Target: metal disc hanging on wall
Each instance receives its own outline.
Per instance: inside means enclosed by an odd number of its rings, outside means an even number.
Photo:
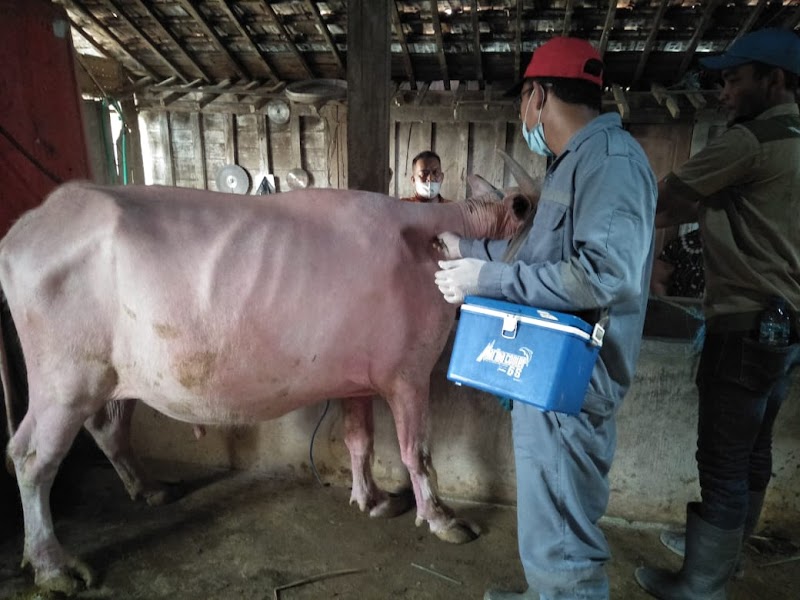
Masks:
[[[246,170],[238,165],[230,164],[221,168],[218,172],[215,180],[219,191],[228,193],[245,194],[250,190],[250,178]]]

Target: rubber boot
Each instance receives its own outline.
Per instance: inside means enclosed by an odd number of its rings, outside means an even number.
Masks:
[[[540,594],[529,588],[525,592],[521,593],[505,591],[495,589],[491,589],[485,592],[484,596],[484,600],[539,600]]]
[[[665,570],[643,567],[636,570],[635,577],[640,586],[653,596],[662,600],[726,600],[725,586],[734,569],[741,545],[743,529],[725,530],[716,527],[702,520],[698,513],[699,503],[687,504],[686,556],[680,572],[674,573]]]
[[[750,491],[748,497],[748,510],[744,526],[742,547],[753,533],[758,523],[763,506],[765,495],[765,491]],[[664,546],[679,556],[684,557],[685,551],[685,531],[676,531],[664,530],[660,536],[660,540]],[[744,556],[740,554],[733,576],[736,579],[741,579],[744,575]]]

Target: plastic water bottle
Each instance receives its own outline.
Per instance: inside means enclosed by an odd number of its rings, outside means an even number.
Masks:
[[[770,299],[770,304],[763,312],[760,323],[759,340],[762,344],[779,347],[788,345],[790,336],[791,324],[787,302],[784,298],[775,296]]]

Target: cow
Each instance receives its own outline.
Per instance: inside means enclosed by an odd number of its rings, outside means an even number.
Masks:
[[[443,300],[433,280],[440,254],[435,237],[446,230],[470,237],[509,237],[534,205],[519,194],[501,204],[483,200],[434,205],[407,204],[377,193],[311,188],[264,197],[155,186],[105,187],[76,181],[57,188],[41,206],[23,215],[0,243],[0,287],[11,317],[22,350],[28,382],[28,409],[17,428],[11,412],[14,383],[5,345],[0,345],[0,368],[9,424],[8,458],[13,462],[23,506],[25,538],[22,565],[32,567],[38,587],[71,595],[94,581],[90,566],[66,552],[55,537],[48,497],[57,469],[81,427],[85,427],[117,471],[130,496],[156,505],[168,500],[168,489],[148,477],[130,448],[132,406],[138,399],[165,415],[192,424],[252,424],[333,397],[342,398],[346,441],[352,461],[352,502],[375,517],[396,513],[391,497],[376,485],[369,470],[373,452],[372,395],[385,397],[393,415],[403,463],[409,472],[417,508],[417,525],[426,522],[438,538],[459,544],[477,536],[474,526],[459,519],[438,497],[427,437],[429,378],[453,325],[455,308]]]

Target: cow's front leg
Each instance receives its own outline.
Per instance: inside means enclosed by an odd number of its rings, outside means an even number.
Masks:
[[[417,527],[427,520],[431,531],[439,538],[450,543],[464,543],[476,539],[480,532],[477,526],[465,520],[456,518],[453,511],[438,498],[437,480],[427,443],[428,433],[428,397],[429,391],[427,385],[418,387],[402,382],[388,401],[394,417],[402,459],[410,474],[417,506]]]
[[[143,498],[150,506],[158,506],[173,501],[182,494],[179,486],[160,483],[150,478],[135,455],[130,443],[130,435],[132,416],[136,401],[132,399],[113,400],[87,419],[84,425],[113,466],[120,477],[131,499]]]
[[[373,397],[343,398],[342,403],[344,417],[345,441],[351,456],[352,481],[351,504],[357,504],[361,511],[369,510],[370,517],[392,517],[406,512],[410,507],[409,497],[405,496],[396,496],[388,494],[376,485],[371,470],[374,436]]]
[[[31,566],[34,572],[36,584],[41,588],[70,595],[76,593],[84,584],[88,587],[92,585],[94,578],[89,566],[66,553],[58,541],[54,531],[49,501],[50,491],[58,468],[80,428],[82,419],[67,407],[54,402],[43,409],[36,400],[35,391],[31,389],[31,407],[8,445],[8,454],[13,461],[20,492],[24,520],[25,538],[22,566]]]

